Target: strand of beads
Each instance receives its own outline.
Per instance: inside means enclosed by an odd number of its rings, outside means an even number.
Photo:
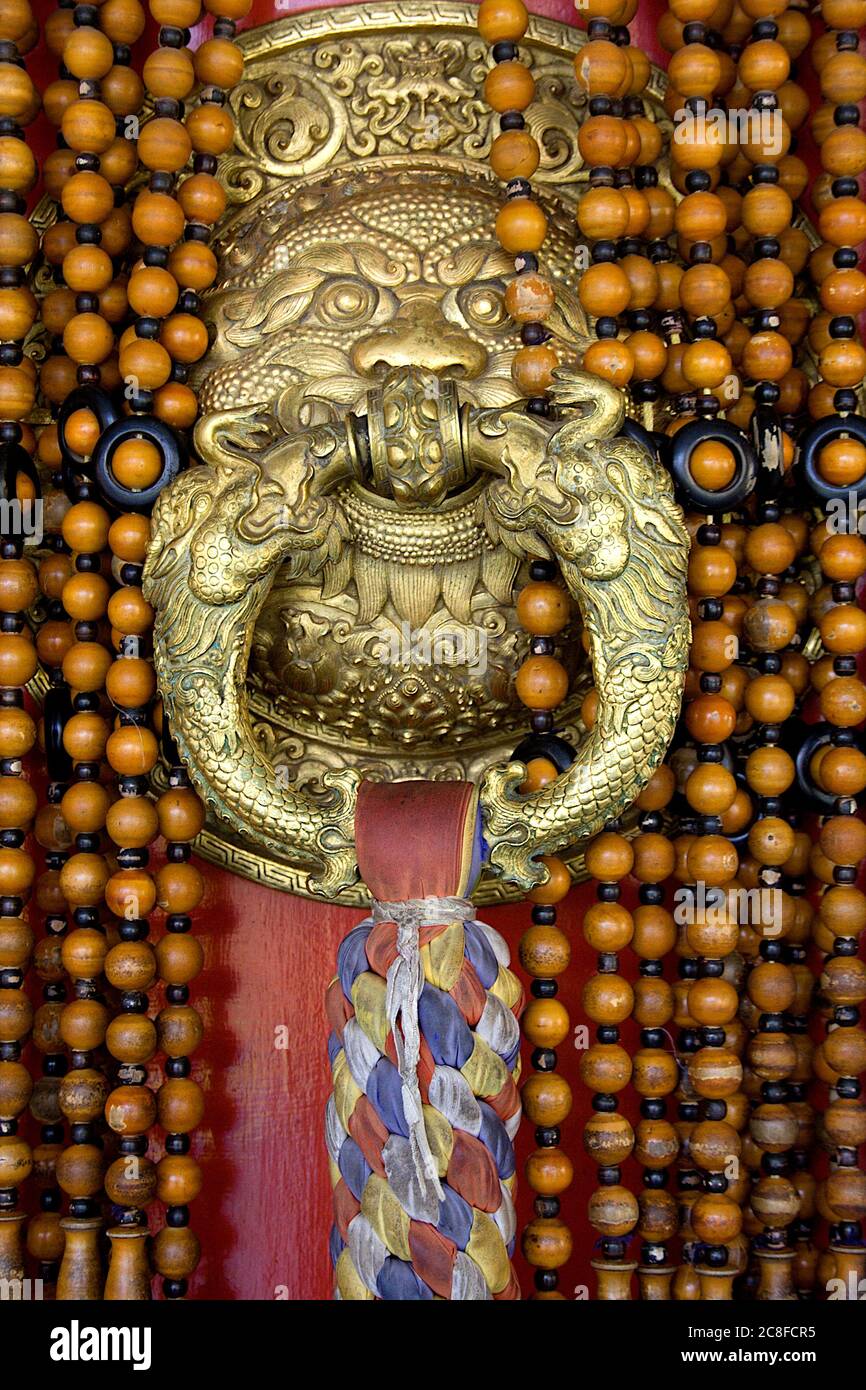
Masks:
[[[201,1191],[201,1168],[191,1153],[190,1129],[200,1121],[204,1109],[201,1089],[189,1078],[189,1055],[201,1040],[203,1029],[200,1016],[189,1003],[189,985],[203,967],[202,945],[190,933],[192,921],[190,913],[202,899],[203,883],[197,869],[189,863],[189,845],[204,825],[204,808],[176,757],[169,776],[169,788],[157,801],[158,828],[165,839],[168,862],[158,876],[159,904],[166,912],[166,932],[156,944],[158,973],[166,988],[166,1002],[157,1019],[161,1046],[168,1059],[166,1068],[169,1079],[159,1091],[159,1119],[166,1132],[165,1153],[157,1165],[157,1194],[166,1207],[166,1225],[158,1232],[154,1244],[154,1266],[162,1278],[166,1298],[180,1298],[187,1292],[188,1282],[199,1261],[199,1241],[189,1225],[189,1205]]]
[[[23,706],[23,687],[36,670],[36,653],[25,615],[38,591],[33,563],[22,558],[23,534],[13,515],[6,515],[0,542],[0,1277],[20,1289],[24,1273],[23,1224],[26,1217],[18,1204],[18,1189],[32,1172],[34,1161],[29,1144],[18,1131],[18,1119],[32,1100],[33,1082],[20,1057],[33,1022],[33,1009],[23,987],[33,945],[33,932],[23,913],[36,870],[24,842],[35,812],[34,792],[24,779],[22,759],[35,740],[35,726]],[[5,480],[4,505],[28,498],[19,484],[31,485],[32,465],[22,442],[33,449],[33,433],[19,424],[31,411],[35,396],[33,363],[23,353],[23,341],[35,321],[36,302],[26,283],[27,268],[38,250],[38,235],[25,216],[25,197],[36,181],[36,165],[22,130],[37,114],[39,102],[21,56],[35,44],[37,30],[29,4],[25,0],[5,6],[0,13],[0,453]]]
[[[0,546],[0,821],[0,1277],[14,1282],[24,1279],[22,1228],[25,1216],[18,1206],[17,1191],[32,1171],[34,1162],[28,1142],[18,1132],[18,1117],[32,1099],[33,1083],[20,1055],[33,1021],[33,1008],[23,988],[33,945],[33,932],[23,913],[36,870],[24,843],[36,810],[35,792],[23,778],[23,758],[35,742],[35,725],[24,708],[23,687],[35,672],[37,658],[25,615],[39,590],[32,562],[21,557],[22,538],[7,532]]]
[[[519,60],[518,45],[526,31],[528,15],[522,0],[481,0],[477,19],[479,34],[491,46],[494,64],[484,83],[484,98],[499,118],[500,131],[493,142],[489,158],[494,173],[506,186],[506,199],[496,220],[496,235],[504,251],[514,258],[516,278],[509,283],[505,296],[505,308],[520,331],[522,345],[514,354],[511,373],[517,389],[527,398],[527,410],[540,415],[548,412],[548,393],[558,359],[545,324],[555,304],[553,285],[539,273],[538,256],[547,234],[547,217],[532,195],[531,179],[541,158],[538,142],[526,127],[525,112],[534,99],[535,83],[529,68]]]
[[[558,978],[570,961],[570,943],[557,926],[557,906],[572,886],[568,868],[559,858],[546,857],[547,881],[529,894],[532,924],[520,941],[520,959],[532,980],[530,989],[533,996],[521,1019],[523,1035],[533,1046],[531,1061],[535,1073],[522,1088],[527,1117],[536,1125],[537,1148],[527,1161],[526,1178],[536,1195],[533,1219],[523,1232],[522,1249],[528,1261],[535,1269],[536,1298],[563,1298],[558,1291],[558,1271],[572,1253],[572,1234],[560,1217],[560,1198],[573,1181],[573,1163],[561,1146],[561,1125],[571,1111],[572,1098],[568,1083],[556,1074],[557,1048],[568,1035],[571,1027],[568,1012],[558,999]],[[564,700],[568,690],[568,673],[555,656],[556,638],[568,624],[571,612],[569,596],[561,585],[553,582],[554,566],[538,560],[530,566],[530,580],[518,594],[517,614],[524,630],[530,634],[530,652],[517,673],[515,688],[520,699],[531,712],[531,735],[514,755],[526,761],[527,773],[523,791],[535,791],[553,781],[563,768],[568,747],[554,736],[553,710]]]
[[[865,759],[850,734],[862,715],[864,691],[856,659],[866,645],[866,623],[861,608],[855,607],[856,585],[866,569],[866,546],[855,531],[828,534],[825,522],[816,529],[817,555],[825,580],[833,585],[818,628],[833,665],[819,681],[821,713],[827,723],[819,727],[808,770],[831,817],[824,822],[811,866],[824,885],[814,929],[816,944],[825,955],[821,984],[829,1031],[814,1054],[815,1074],[830,1087],[830,1100],[821,1117],[822,1140],[830,1156],[830,1172],[818,1190],[818,1209],[831,1225],[828,1257],[818,1275],[840,1280],[834,1296],[853,1299],[866,1270],[861,1223],[866,1211],[866,1180],[858,1164],[858,1148],[866,1133],[859,1075],[866,1067],[866,1035],[861,1027],[860,1005],[866,996],[866,970],[858,955],[858,939],[866,924],[866,896],[857,886],[858,870],[866,849],[866,832],[857,814],[857,796],[866,788]]]
[[[637,1126],[635,1156],[644,1164],[643,1189],[638,1200],[640,1215],[638,1230],[642,1240],[638,1273],[641,1300],[669,1301],[675,1269],[666,1246],[677,1230],[677,1207],[669,1188],[669,1171],[679,1155],[679,1136],[667,1114],[667,1097],[677,1088],[679,1072],[675,1055],[665,1049],[666,1027],[673,1015],[673,992],[663,976],[663,961],[675,944],[676,932],[673,916],[664,905],[664,884],[674,869],[674,850],[662,833],[663,813],[674,793],[675,781],[668,766],[658,768],[637,801],[639,833],[632,842],[634,857],[632,872],[638,883],[638,904],[633,913],[634,932],[631,945],[639,961],[639,977],[634,987],[634,1018],[640,1029],[640,1048],[634,1058],[634,1086],[640,1097],[641,1120]]]
[[[74,640],[63,657],[61,672],[72,694],[71,711],[63,726],[63,746],[72,763],[72,780],[61,801],[61,814],[74,837],[73,852],[59,870],[58,887],[72,914],[72,929],[62,936],[62,964],[72,983],[73,999],[61,1008],[59,1036],[70,1050],[70,1067],[60,1089],[60,1108],[70,1126],[70,1144],[57,1159],[57,1182],[70,1199],[68,1215],[62,1223],[66,1241],[58,1282],[58,1297],[74,1299],[102,1298],[103,1287],[99,1241],[102,1223],[99,1199],[103,1186],[103,1146],[99,1127],[109,1085],[97,1054],[105,1041],[109,1018],[100,983],[108,947],[101,909],[111,869],[101,849],[100,830],[108,798],[101,781],[109,725],[102,711],[102,694],[110,658],[99,639],[99,624],[88,615],[104,604],[108,585],[101,571],[110,522],[106,511],[88,496],[89,486],[82,484],[78,500],[63,517],[62,535],[73,556],[73,572],[63,585],[61,603],[74,623]]]
[[[655,125],[645,117],[640,97],[650,74],[645,54],[629,46],[630,38],[627,26],[637,7],[629,3],[615,25],[601,12],[609,7],[590,4],[588,12],[588,42],[574,61],[579,89],[588,97],[589,120],[582,125],[579,137],[585,143],[584,158],[591,163],[588,189],[578,208],[578,226],[593,244],[593,266],[578,290],[585,309],[596,316],[597,341],[584,352],[583,367],[625,389],[639,367],[630,340],[620,339],[617,315],[628,311],[628,328],[645,333],[651,322],[648,312],[658,295],[658,274],[640,239],[650,224],[650,204],[637,184],[649,187],[656,179],[649,172],[661,151],[661,137]],[[638,341],[641,369],[654,366],[651,341]],[[651,400],[654,392],[637,392],[640,399]]]
[[[756,816],[748,834],[749,859],[741,872],[746,883],[760,894],[761,911],[757,922],[752,922],[754,942],[747,954],[753,959],[746,986],[756,1031],[747,1051],[757,1103],[750,1120],[750,1134],[761,1170],[750,1196],[751,1231],[760,1274],[759,1297],[776,1300],[792,1297],[791,1270],[793,1251],[788,1248],[786,1231],[799,1212],[800,1198],[788,1174],[790,1159],[787,1151],[795,1144],[799,1127],[787,1104],[790,1097],[788,1082],[796,1070],[798,1054],[788,1034],[789,1011],[796,998],[796,980],[788,962],[785,939],[792,920],[783,888],[783,870],[796,850],[796,836],[781,792],[775,794],[755,771],[756,761],[788,768],[791,760],[773,758],[782,732],[778,724],[768,724],[753,716],[746,774],[755,797]],[[794,582],[783,586],[780,576],[793,568],[798,548],[794,533],[776,519],[780,509],[773,503],[759,507],[759,524],[750,531],[745,543],[745,562],[756,578],[756,600],[745,617],[744,632],[761,678],[782,678],[783,651],[797,640],[798,623],[806,616],[806,592]],[[783,708],[794,704],[794,691],[769,686],[771,706],[775,689]],[[761,715],[767,691],[751,694],[750,707]]]
[[[600,1048],[622,1052],[620,1025],[630,1017],[634,1004],[633,988],[619,972],[619,953],[632,939],[634,928],[632,916],[620,903],[621,882],[632,870],[635,856],[630,842],[615,830],[606,830],[589,843],[586,853],[587,872],[596,880],[597,905],[587,913],[583,928],[587,940],[597,951],[597,973],[589,977],[583,991],[582,1010],[596,1027],[596,1042]],[[589,1222],[600,1235],[598,1256],[591,1261],[597,1276],[597,1298],[605,1300],[623,1300],[631,1298],[631,1276],[638,1262],[627,1258],[628,1239],[638,1224],[640,1213],[637,1197],[622,1183],[621,1165],[638,1140],[629,1121],[618,1112],[617,1094],[621,1086],[595,1092],[591,1102],[596,1115],[584,1128],[584,1143],[598,1164],[598,1187],[589,1200]],[[630,1073],[638,1083],[638,1061],[621,1070],[626,1085]],[[653,1140],[643,1127],[644,1159],[651,1154]]]
[[[50,682],[42,707],[43,742],[48,780],[46,803],[37,813],[34,836],[45,851],[45,869],[36,880],[35,901],[42,916],[43,932],[35,947],[35,969],[42,983],[43,1002],[36,1012],[33,1041],[42,1056],[43,1085],[51,1101],[42,1122],[38,1169],[41,1185],[39,1214],[32,1217],[28,1227],[28,1250],[40,1263],[40,1277],[48,1284],[56,1283],[66,1237],[61,1222],[62,1194],[55,1169],[64,1144],[64,1078],[68,1065],[60,1034],[60,1021],[69,986],[62,958],[63,939],[68,929],[66,900],[60,888],[60,873],[68,859],[72,838],[61,808],[71,770],[71,760],[63,745],[63,730],[72,710],[69,689],[62,676],[61,664],[74,638],[62,601],[63,587],[73,573],[72,559],[63,550],[62,538],[57,535],[55,552],[41,561],[38,574],[45,614],[37,632],[37,654]],[[38,445],[40,457],[48,453],[41,439],[49,430],[57,436],[53,426],[44,427]]]
[[[147,779],[159,756],[157,738],[148,724],[149,705],[156,689],[152,666],[141,654],[141,643],[153,616],[140,591],[140,574],[150,530],[147,518],[127,513],[113,522],[109,535],[113,576],[121,582],[108,599],[107,610],[117,654],[106,675],[106,694],[115,713],[115,726],[106,746],[106,756],[116,780],[119,799],[107,810],[106,830],[116,845],[116,870],[106,886],[106,898],[121,920],[118,941],[106,960],[106,978],[120,991],[119,1014],[112,1025],[108,1046],[118,1065],[117,1084],[106,1100],[105,1118],[118,1137],[117,1156],[106,1174],[106,1189],[118,1208],[116,1221],[108,1231],[111,1255],[105,1293],[108,1300],[142,1300],[150,1297],[150,1273],[146,1252],[148,1229],[144,1209],[157,1193],[156,1167],[148,1156],[148,1132],[157,1117],[156,1097],[147,1084],[147,1065],[157,1049],[157,1030],[148,1016],[148,990],[157,975],[154,949],[147,939],[150,927],[148,915],[156,903],[156,885],[149,868],[148,846],[158,832],[156,811],[146,795]]]

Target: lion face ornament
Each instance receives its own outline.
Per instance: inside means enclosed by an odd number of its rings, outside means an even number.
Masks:
[[[360,778],[464,778],[479,783],[490,866],[480,900],[525,890],[544,876],[539,857],[576,845],[629,805],[659,762],[673,731],[687,662],[686,535],[666,472],[644,449],[620,434],[624,415],[621,393],[575,368],[588,331],[578,302],[573,213],[579,170],[574,117],[558,99],[570,69],[574,30],[534,20],[527,41],[541,99],[538,118],[561,132],[539,175],[551,227],[549,268],[557,282],[556,335],[564,356],[555,391],[556,419],[528,416],[516,405],[509,365],[516,341],[501,300],[511,269],[492,232],[500,195],[480,161],[489,142],[489,113],[473,98],[480,56],[472,7],[451,4],[418,18],[416,40],[406,49],[407,6],[398,7],[393,35],[386,11],[346,10],[357,31],[334,42],[323,11],[252,32],[246,81],[235,95],[239,134],[228,194],[239,205],[220,232],[224,276],[207,301],[215,339],[201,381],[195,464],[159,497],[144,588],[156,611],[155,658],[171,729],[196,787],[233,844],[289,868],[281,887],[360,902],[352,823]],[[513,610],[513,593],[536,557],[556,559],[575,605],[575,619],[560,638],[573,692],[563,714],[577,757],[555,783],[527,797],[518,793],[523,768],[508,759],[524,728],[512,681],[528,647]],[[599,697],[597,720],[586,737],[577,712],[588,681],[582,629]]]

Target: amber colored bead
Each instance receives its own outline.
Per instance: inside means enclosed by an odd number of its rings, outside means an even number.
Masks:
[[[861,723],[866,717],[866,686],[856,677],[838,677],[827,684],[821,693],[819,701],[821,713],[824,719],[838,727],[852,727]]]
[[[824,1057],[828,1065],[839,1075],[856,1076],[866,1069],[866,1033],[859,1027],[840,1027],[829,1032],[822,1045]]]
[[[94,928],[76,928],[63,939],[62,950],[62,961],[67,973],[74,979],[96,979],[102,972],[107,952],[106,935]]]
[[[670,985],[662,979],[647,977],[643,977],[634,982],[635,1000],[633,1014],[635,1021],[642,1027],[664,1027],[673,1015],[673,995]]]
[[[736,725],[736,712],[728,700],[716,695],[701,695],[689,703],[685,711],[686,727],[693,737],[704,743],[721,743],[730,737]]]
[[[578,224],[581,231],[585,236],[593,240],[601,238],[618,237],[625,234],[629,219],[629,205],[622,192],[613,188],[596,187],[588,189],[578,205]]]
[[[28,828],[36,812],[36,797],[33,788],[21,778],[14,776],[1,776],[0,781],[0,829],[19,828]]]
[[[524,35],[528,22],[528,15],[522,0],[482,0],[477,13],[478,32],[490,45],[502,42],[518,42]]]
[[[195,74],[192,56],[187,48],[159,47],[149,54],[143,65],[142,75],[149,92],[156,98],[163,97],[183,101],[195,86]],[[221,108],[215,108],[209,103],[194,109],[187,118],[187,130],[193,141],[194,148],[214,154],[223,154],[229,145],[223,143],[219,149],[205,150],[196,143],[193,127],[206,125],[208,115],[215,110],[223,114]],[[227,119],[231,126],[231,116]]]
[[[631,79],[631,71],[627,55],[622,48],[606,39],[596,39],[586,43],[574,59],[574,68],[579,88],[590,96],[600,96],[621,97],[626,95]]]
[[[624,312],[629,303],[631,292],[629,282],[623,270],[617,264],[606,262],[600,262],[589,267],[580,278],[578,289],[578,296],[585,311],[594,317],[605,316],[615,316]]]
[[[643,811],[651,811],[663,809],[670,801],[675,792],[675,779],[672,771],[666,764],[661,764],[654,772],[637,799],[636,806]]]
[[[745,770],[749,787],[759,795],[766,797],[774,797],[782,795],[791,785],[795,772],[793,760],[785,750],[775,747],[761,747],[754,750],[747,758]]]
[[[563,973],[570,961],[571,949],[568,937],[555,926],[533,925],[521,937],[519,951],[521,964],[526,973],[537,978],[555,977]]]
[[[154,398],[154,413],[156,417],[181,430],[189,428],[194,422],[197,414],[197,402],[195,394],[189,387],[180,383],[169,382],[157,391]]]
[[[720,597],[729,591],[736,579],[736,565],[732,557],[720,546],[695,546],[690,553],[688,575],[690,591],[701,598]],[[730,664],[730,657],[725,664]]]
[[[146,1086],[136,1086],[122,1085],[111,1091],[105,1102],[105,1118],[112,1131],[122,1135],[138,1135],[146,1133],[155,1121],[157,1108],[154,1093]]]
[[[618,169],[626,156],[627,143],[624,122],[608,115],[591,115],[582,124],[577,134],[577,145],[585,164],[592,168],[596,165],[608,165]]]
[[[525,64],[516,60],[510,60],[498,64],[489,71],[485,80],[483,91],[485,100],[495,112],[524,111],[534,99],[535,85],[533,76]]]
[[[587,846],[585,858],[588,873],[602,881],[614,881],[624,877],[631,872],[634,859],[634,853],[632,845],[625,837],[609,830],[597,836]]]
[[[524,1112],[532,1123],[538,1125],[549,1126],[561,1124],[571,1111],[572,1105],[572,1095],[570,1086],[565,1078],[555,1073],[537,1073],[529,1076],[521,1091]]]
[[[639,1216],[639,1210],[636,1197],[624,1186],[615,1184],[597,1189],[590,1198],[588,1206],[588,1218],[592,1226],[606,1237],[615,1237],[627,1235],[637,1223]]]
[[[209,84],[226,89],[235,86],[243,74],[244,59],[241,50],[230,40],[223,38],[212,38],[205,41],[194,53],[193,59],[196,76],[202,84]],[[509,106],[503,109],[515,109]]]
[[[106,816],[106,829],[111,838],[116,844],[130,848],[143,848],[155,839],[159,830],[156,807],[149,799],[141,797],[122,797],[111,805]]]
[[[617,1044],[594,1044],[583,1052],[580,1059],[580,1073],[583,1084],[592,1091],[616,1094],[628,1084],[632,1073],[632,1060],[624,1048]]]
[[[201,1122],[204,1112],[204,1099],[200,1088],[194,1081],[183,1078],[168,1078],[163,1083],[157,1096],[159,1123],[167,1132],[187,1133]]]
[[[686,796],[692,808],[704,815],[720,815],[730,807],[736,794],[737,784],[732,774],[722,764],[708,763],[700,763],[688,778],[685,789]]]
[[[631,380],[634,370],[634,360],[630,349],[627,344],[617,339],[603,339],[590,344],[584,353],[582,365],[585,371],[602,378],[621,388]]]
[[[520,275],[510,283],[505,292],[505,308],[516,324],[528,324],[528,322],[544,322],[557,300],[549,281],[536,274]]]
[[[519,699],[530,709],[547,710],[557,707],[566,697],[568,690],[568,674],[559,661],[549,656],[530,656],[522,664],[515,679],[515,689]]]
[[[676,940],[676,928],[671,914],[662,906],[642,904],[636,907],[633,914],[634,933],[632,945],[636,954],[643,959],[652,960],[659,960],[672,949]]]
[[[117,1159],[107,1169],[104,1181],[105,1191],[110,1201],[122,1206],[140,1208],[147,1206],[155,1196],[157,1182],[155,1165],[145,1157],[137,1157],[135,1166],[129,1166],[128,1160],[125,1156]]]
[[[62,1039],[71,1050],[84,1052],[89,1051],[102,1045],[110,1015],[105,1005],[94,999],[76,999],[64,1006],[60,1022],[60,1031]]]
[[[183,233],[185,221],[182,209],[175,199],[167,194],[143,190],[137,197],[132,213],[132,229],[144,244],[168,247],[178,241]]]
[[[556,999],[533,999],[527,1007],[522,1019],[522,1024],[525,1035],[536,1047],[554,1048],[560,1044],[569,1032],[570,1022],[568,1013],[564,1006]]]
[[[850,197],[841,197],[833,200],[820,210],[818,222],[819,231],[824,240],[835,246],[858,246],[866,237],[866,208],[858,198]]]
[[[166,1155],[157,1166],[158,1185],[157,1194],[160,1200],[169,1205],[187,1205],[199,1195],[202,1187],[202,1176],[200,1166],[193,1158],[187,1155]]]
[[[98,80],[106,74],[114,63],[114,55],[113,46],[109,38],[97,28],[85,27],[72,30],[63,49],[63,60],[70,73],[78,79]]]
[[[858,817],[836,816],[826,821],[820,831],[819,842],[825,854],[836,864],[849,864],[856,865],[866,854],[866,825]]]
[[[105,887],[105,900],[111,911],[118,917],[140,918],[146,916],[154,907],[156,900],[156,889],[151,875],[144,870],[136,869],[121,869],[109,877]]]
[[[156,945],[156,959],[160,976],[168,985],[186,985],[201,972],[204,958],[202,945],[197,938],[185,933],[167,933]]]
[[[171,313],[177,301],[179,291],[177,281],[168,271],[160,267],[149,267],[141,266],[135,269],[129,281],[127,290],[130,307],[138,314],[147,315],[162,318]]]
[[[192,143],[190,137],[181,121],[163,117],[158,117],[143,125],[138,141],[139,158],[146,168],[176,173],[186,165],[192,150]]]
[[[147,517],[131,513],[127,513],[117,518],[111,525],[107,535],[107,541],[115,555],[124,561],[139,564],[144,561],[150,537],[150,524]]]
[[[818,461],[818,471],[825,481],[837,485],[848,486],[859,481],[866,472],[866,446],[854,439],[839,438],[828,442],[821,450]],[[845,542],[857,541],[859,537],[836,536],[830,539]]]
[[[37,309],[36,300],[30,290],[23,286],[16,289],[0,289],[0,331],[4,340],[24,339],[35,321]]]
[[[633,992],[629,983],[620,976],[611,974],[599,974],[590,977],[583,989],[582,1004],[585,1014],[597,1024],[610,1025],[621,1023],[630,1015],[633,1004]]]
[[[200,292],[212,285],[217,273],[217,261],[210,248],[199,242],[183,242],[174,248],[170,254],[168,269],[180,286]]]
[[[212,154],[218,156],[226,152],[231,146],[234,136],[234,124],[230,113],[224,108],[208,103],[195,108],[186,118],[186,128],[192,140],[194,152]]]
[[[543,244],[547,230],[547,218],[540,206],[530,198],[515,198],[504,203],[497,216],[495,229],[497,238],[505,251],[512,255],[537,252]]]
[[[106,1033],[106,1044],[112,1055],[119,1061],[136,1064],[141,1064],[149,1060],[156,1049],[156,1027],[152,1020],[143,1015],[130,1015],[117,1015],[110,1021]]]
[[[3,212],[0,216],[0,261],[4,266],[23,267],[33,259],[38,249],[39,240],[36,230],[25,217],[15,213]]]
[[[787,862],[794,850],[795,844],[794,831],[787,822],[777,817],[765,817],[757,820],[749,833],[748,843],[750,851],[761,864],[773,866],[781,866]]]
[[[74,100],[64,110],[61,122],[61,132],[69,147],[78,152],[90,152],[98,155],[109,148],[116,135],[114,115],[105,104],[96,100]]]
[[[153,948],[146,942],[136,941],[134,942],[122,942],[112,948],[105,960],[105,974],[111,984],[124,991],[147,991],[156,976],[156,960]]]
[[[523,347],[516,351],[512,360],[512,377],[522,396],[539,397],[549,390],[553,382],[553,374],[558,364],[558,357],[552,348],[545,346]]]
[[[573,1246],[573,1240],[571,1232],[567,1225],[557,1217],[551,1218],[535,1218],[525,1227],[521,1241],[523,1254],[529,1264],[534,1267],[544,1269],[557,1269],[567,1262],[571,1255]]]
[[[153,1241],[153,1261],[155,1269],[165,1278],[176,1280],[187,1279],[195,1270],[200,1260],[200,1241],[189,1226],[175,1228],[166,1226],[157,1233]],[[168,1205],[181,1201],[174,1195],[177,1188],[168,1176],[164,1184],[160,1175],[163,1164],[179,1164],[183,1163],[197,1167],[193,1159],[173,1157],[161,1160],[157,1167],[158,1177],[157,1196]]]
[[[62,815],[69,828],[76,833],[92,834],[103,827],[110,800],[108,793],[100,783],[80,782],[72,785],[65,791],[61,804]]]
[[[688,996],[688,1011],[700,1026],[715,1026],[729,1022],[736,1014],[738,1003],[737,991],[725,979],[705,978],[692,983]]]
[[[789,682],[781,676],[771,675],[761,675],[750,681],[745,691],[745,707],[752,717],[762,722],[774,724],[782,723],[792,714],[795,703],[795,693]]]
[[[141,390],[153,390],[165,384],[170,374],[172,365],[170,356],[160,344],[154,341],[141,338],[135,338],[119,352],[119,370],[124,380],[134,379]]]
[[[597,952],[618,952],[624,949],[632,939],[634,928],[632,915],[618,903],[604,903],[599,902],[591,904],[584,916],[582,926],[584,936],[588,944]]]
[[[836,387],[848,387],[859,386],[866,372],[866,349],[859,343],[848,341],[836,341],[828,344],[820,353],[818,367],[822,377],[828,383]]]
[[[91,1198],[101,1191],[103,1184],[103,1173],[102,1169],[103,1157],[102,1150],[94,1145],[84,1144],[72,1144],[61,1152],[57,1159],[56,1172],[57,1183],[70,1198]]]
[[[227,196],[216,178],[203,173],[194,175],[184,181],[178,189],[177,197],[187,219],[209,225],[217,221],[225,209]]]
[[[818,780],[823,789],[835,796],[857,796],[866,786],[866,756],[855,748],[840,747],[829,749],[821,760],[818,772]]]
[[[100,8],[99,22],[101,28],[114,44],[132,45],[141,37],[145,26],[145,16],[143,8],[136,0],[106,0]]]
[[[787,966],[773,962],[763,962],[753,967],[748,980],[748,991],[750,999],[764,1013],[781,1013],[788,1009],[795,996],[795,984],[793,976]]]
[[[201,0],[153,0],[149,7],[153,20],[161,26],[175,26],[187,28],[192,28],[200,19],[202,7]],[[229,16],[229,9],[224,9],[219,12]]]
[[[840,604],[829,609],[820,620],[819,627],[821,638],[828,651],[839,654],[856,654],[866,646],[866,613],[852,604]]]
[[[525,630],[535,636],[552,636],[560,632],[567,624],[570,614],[570,602],[568,594],[562,587],[547,581],[534,581],[524,586],[518,596],[516,608],[518,619]]]
[[[190,913],[201,901],[204,890],[204,882],[198,869],[193,864],[169,863],[161,868],[157,875],[157,901],[160,908],[169,913]]]
[[[22,758],[33,746],[36,740],[36,727],[32,718],[25,710],[11,705],[0,711],[0,757],[14,759]]]

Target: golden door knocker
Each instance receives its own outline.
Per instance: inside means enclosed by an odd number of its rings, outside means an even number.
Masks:
[[[465,780],[480,786],[490,858],[476,901],[500,901],[539,879],[538,857],[559,848],[580,877],[581,841],[632,800],[671,738],[685,662],[685,536],[663,468],[619,433],[624,409],[620,393],[576,371],[589,331],[577,295],[582,250],[574,241],[574,212],[585,175],[577,145],[579,115],[563,100],[581,38],[568,26],[533,18],[524,45],[538,87],[530,121],[543,150],[536,181],[549,221],[548,266],[556,282],[555,332],[562,356],[555,421],[524,416],[509,371],[517,338],[502,303],[511,266],[493,231],[500,193],[483,157],[493,134],[489,109],[474,97],[482,55],[471,5],[342,9],[339,37],[321,14],[299,15],[245,34],[246,76],[233,98],[237,143],[225,166],[229,208],[217,240],[223,278],[206,299],[214,343],[195,383],[202,408],[193,467],[159,500],[145,588],[157,611],[156,662],[172,732],[213,817],[201,840],[207,857],[278,887],[363,903],[353,846],[353,809],[360,780]],[[532,559],[557,558],[576,608],[561,645],[572,688],[559,727],[579,753],[570,772],[547,790],[523,799],[509,755],[524,735],[512,678],[529,650],[512,602]],[[587,645],[602,701],[597,726],[587,735],[579,710],[590,680]],[[445,660],[418,660],[417,651],[452,652]],[[654,77],[655,120],[667,121]]]
[[[679,707],[690,635],[685,596],[687,538],[667,474],[648,452],[618,433],[625,416],[621,392],[579,371],[561,372],[555,394],[562,418],[553,422],[514,409],[458,410],[455,390],[439,392],[435,375],[396,368],[377,394],[373,419],[399,422],[399,448],[383,429],[373,432],[368,416],[348,415],[342,427],[323,426],[276,441],[254,462],[245,453],[250,427],[241,417],[199,427],[198,452],[215,462],[189,471],[161,496],[154,512],[154,534],[145,574],[145,593],[156,609],[155,656],[167,712],[180,752],[201,795],[223,821],[275,848],[289,842],[319,863],[310,889],[331,897],[357,880],[353,827],[359,773],[350,771],[326,775],[326,794],[318,799],[284,783],[254,740],[246,696],[246,666],[254,627],[280,566],[296,578],[338,563],[349,529],[341,497],[351,485],[388,487],[416,511],[461,480],[468,489],[492,545],[504,540],[518,555],[554,554],[587,628],[599,698],[598,719],[569,770],[547,788],[523,797],[517,790],[525,772],[520,764],[492,768],[481,781],[481,807],[493,871],[526,890],[545,874],[539,858],[594,833],[633,801],[667,749]]]
[[[354,804],[360,780],[466,780],[480,786],[490,861],[475,900],[503,899],[539,880],[539,856],[560,849],[578,874],[580,842],[630,803],[657,764],[672,733],[686,661],[685,533],[663,468],[619,432],[625,412],[620,393],[575,368],[590,336],[576,292],[582,265],[573,214],[585,174],[577,145],[580,115],[564,100],[580,38],[569,26],[532,19],[524,45],[538,94],[530,116],[543,153],[536,179],[549,221],[548,266],[558,285],[554,329],[563,354],[554,421],[517,410],[509,363],[517,340],[502,302],[511,267],[492,230],[501,197],[483,157],[493,136],[490,110],[476,98],[480,58],[473,5],[398,5],[342,9],[338,38],[327,12],[296,16],[245,35],[246,77],[232,98],[238,138],[224,170],[230,208],[218,238],[224,278],[206,298],[214,342],[197,385],[201,407],[194,466],[159,500],[144,586],[157,612],[154,656],[173,734],[213,817],[201,850],[229,867],[291,891],[364,902],[353,843]],[[521,798],[510,753],[523,735],[512,680],[528,649],[511,600],[533,558],[557,557],[577,611],[561,642],[573,689],[563,710],[563,734],[580,751],[569,772],[546,790]],[[579,710],[591,676],[583,652],[588,639],[600,702],[597,724],[587,736]],[[408,655],[424,645],[459,657],[420,663]],[[665,122],[655,78],[648,96]]]

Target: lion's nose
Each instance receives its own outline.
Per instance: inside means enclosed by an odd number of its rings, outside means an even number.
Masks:
[[[372,376],[377,369],[415,366],[443,376],[470,378],[480,376],[487,366],[487,351],[461,329],[446,320],[437,307],[415,302],[404,307],[390,324],[383,326],[356,343],[352,351],[353,364],[359,373]]]

